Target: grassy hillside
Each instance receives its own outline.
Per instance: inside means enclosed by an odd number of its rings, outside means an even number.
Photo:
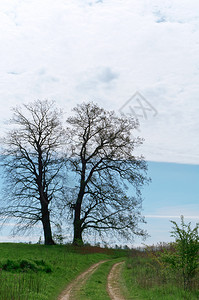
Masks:
[[[0,300],[7,300],[14,299],[27,300],[35,299],[40,300],[54,300],[69,282],[81,272],[88,268],[91,265],[101,260],[108,259],[112,259],[124,254],[124,252],[105,249],[101,249],[96,247],[91,247],[75,248],[71,246],[60,245],[52,246],[39,245],[17,244],[13,244],[1,243],[0,248]]]
[[[0,245],[0,300],[56,300],[61,291],[78,275],[95,263],[104,260],[108,260],[98,268],[78,292],[77,299],[94,300],[98,299],[101,300],[109,299],[107,292],[107,277],[112,265],[119,261],[125,260],[126,262],[120,275],[120,283],[121,292],[125,295],[125,299],[149,299],[179,300],[184,299],[194,300],[199,299],[199,270],[197,270],[196,276],[192,283],[192,290],[184,292],[181,275],[168,268],[162,267],[160,263],[145,252],[141,252],[134,250],[129,251],[119,250],[104,249],[97,247],[73,247],[69,245],[58,245],[52,246],[20,244],[8,244],[4,243]]]

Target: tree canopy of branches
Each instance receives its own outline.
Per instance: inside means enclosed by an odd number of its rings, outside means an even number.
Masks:
[[[120,234],[127,239],[131,239],[134,234],[139,235],[145,235],[145,232],[139,228],[138,224],[145,221],[141,215],[141,187],[149,181],[146,175],[147,170],[147,166],[142,156],[135,157],[134,153],[134,149],[142,143],[142,139],[132,137],[132,131],[136,129],[138,125],[134,119],[126,117],[118,117],[114,112],[105,110],[92,103],[83,103],[73,109],[75,114],[67,119],[68,151],[71,155],[69,159],[69,168],[75,175],[77,180],[72,191],[70,199],[68,199],[68,205],[73,211],[73,217],[74,233],[73,244],[82,244],[82,234],[84,230],[92,229],[96,230],[100,233],[114,231]]]
[[[53,208],[58,201],[61,195],[62,185],[61,171],[63,164],[63,159],[59,156],[59,152],[62,148],[64,132],[61,121],[61,111],[54,107],[54,103],[48,100],[42,101],[38,100],[21,108],[17,107],[13,109],[14,113],[10,123],[14,125],[14,129],[10,130],[2,142],[3,151],[2,154],[2,164],[4,169],[5,183],[6,188],[4,195],[6,204],[1,209],[1,215],[10,218],[16,218],[18,228],[28,228],[36,224],[38,221],[42,221],[45,244],[53,244],[53,242],[50,219],[51,204],[53,201]]]

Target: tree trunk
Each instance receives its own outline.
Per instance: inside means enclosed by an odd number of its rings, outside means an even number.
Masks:
[[[74,230],[73,245],[79,246],[83,245],[82,232],[81,222],[80,215],[80,209],[81,205],[77,203],[75,209],[75,216],[73,224],[74,226]]]
[[[80,222],[74,222],[74,234],[73,241],[73,245],[80,246],[84,245],[83,244],[82,233],[82,229],[80,224],[78,223]]]
[[[44,235],[44,241],[45,245],[53,245],[56,243],[53,241],[51,227],[50,223],[50,219],[48,207],[45,207],[45,210],[43,207],[42,212],[42,220]]]
[[[78,196],[75,206],[75,213],[73,225],[74,225],[74,230],[73,245],[80,246],[84,245],[83,244],[82,233],[83,229],[82,231],[81,211],[81,207],[84,194],[85,186],[85,162],[82,167],[81,182],[80,186],[80,190]]]

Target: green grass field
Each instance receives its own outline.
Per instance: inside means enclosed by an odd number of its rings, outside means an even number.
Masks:
[[[121,280],[122,280],[123,294],[125,295],[125,299],[129,300],[133,299],[144,300],[181,300],[185,299],[190,300],[199,300],[199,272],[197,273],[195,278],[192,283],[192,289],[185,292],[183,288],[183,280],[182,276],[178,273],[174,272],[170,269],[162,268],[160,264],[145,253],[140,253],[132,252],[126,261],[126,265],[123,269]]]
[[[38,300],[55,300],[59,294],[66,286],[66,285],[80,273],[85,270],[91,265],[101,260],[114,258],[121,254],[121,253],[104,249],[92,248],[87,247],[79,248],[75,248],[71,246],[58,245],[54,246],[20,244],[8,244],[0,244],[0,262],[1,266],[0,277],[0,299],[3,300],[17,299]],[[26,264],[25,268],[19,268],[19,264],[25,260]],[[94,253],[96,252],[103,252],[101,253]]]
[[[91,276],[78,293],[77,299],[86,300],[108,300],[109,298],[106,290],[108,274],[113,264],[119,261],[126,260],[120,278],[120,284],[121,290],[127,300],[132,300],[136,299],[141,300],[180,300],[185,299],[194,300],[199,299],[199,274],[197,274],[191,291],[185,292],[183,289],[182,279],[179,274],[175,274],[169,270],[162,269],[160,265],[145,253],[136,251],[131,251],[104,249],[96,247],[77,247],[75,248],[70,245],[58,245],[52,246],[20,244],[12,244],[2,243],[0,246],[0,300],[56,300],[61,291],[65,288],[70,281],[93,264],[102,260],[106,260]]]

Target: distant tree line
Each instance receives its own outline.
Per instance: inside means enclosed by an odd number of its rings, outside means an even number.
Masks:
[[[72,115],[63,122],[63,111],[58,109],[53,101],[44,101],[38,100],[13,109],[13,115],[10,121],[11,128],[1,140],[1,165],[4,171],[4,184],[1,202],[0,215],[6,219],[15,218],[17,230],[26,230],[41,222],[43,229],[45,244],[50,245],[54,244],[51,226],[52,222],[58,223],[61,215],[64,219],[73,218],[73,243],[77,245],[83,244],[83,231],[94,230],[101,234],[105,232],[114,232],[129,240],[135,235],[143,236],[147,233],[138,227],[145,220],[141,215],[142,198],[141,193],[141,188],[150,181],[147,175],[147,165],[142,155],[138,156],[134,154],[136,148],[143,143],[143,139],[131,135],[138,128],[138,122],[131,117],[117,116],[115,112],[106,110],[91,102],[78,105],[73,109]]]

